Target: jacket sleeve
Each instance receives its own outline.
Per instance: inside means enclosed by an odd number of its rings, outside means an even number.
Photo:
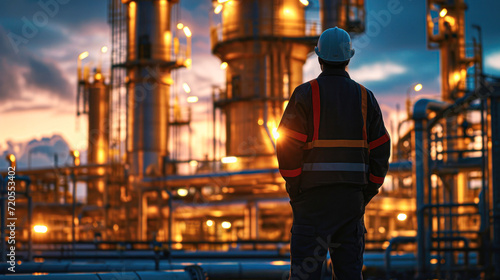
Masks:
[[[365,206],[379,191],[379,189],[383,183],[389,167],[390,148],[391,146],[390,141],[390,137],[385,127],[381,111],[379,106],[372,92],[368,91],[369,93],[368,97],[372,106],[369,110],[371,111],[370,117],[368,120],[368,130],[369,154],[369,180],[367,188],[364,190]]]
[[[308,108],[306,94],[309,87],[311,86],[303,85],[296,88],[292,95],[286,108],[278,128],[279,135],[276,146],[277,156],[279,166],[279,170],[286,183],[286,189],[289,195],[292,200],[300,193],[300,188],[303,160],[303,147],[308,138],[307,124]]]

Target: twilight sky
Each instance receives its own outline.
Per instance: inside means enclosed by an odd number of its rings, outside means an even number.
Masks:
[[[76,118],[76,62],[79,52],[90,51],[90,57],[85,60],[95,66],[99,58],[99,51],[102,45],[110,46],[110,29],[107,22],[107,0],[0,0],[0,156],[0,168],[7,166],[3,154],[14,152],[20,160],[21,166],[27,162],[27,151],[36,146],[38,150],[32,155],[34,166],[46,166],[51,164],[53,153],[58,152],[60,165],[65,163],[68,149],[86,150],[87,132],[86,117]],[[401,12],[392,15],[386,23],[376,19],[381,10],[387,10],[388,0],[366,0],[368,32],[355,38],[353,42],[356,52],[349,69],[352,78],[362,83],[375,93],[386,116],[393,114],[396,103],[403,104],[408,87],[417,82],[423,83],[423,90],[415,96],[439,96],[440,89],[439,70],[439,51],[426,49],[425,20],[425,0],[398,0]],[[219,69],[220,61],[210,53],[209,14],[213,12],[210,0],[181,0],[180,21],[189,26],[193,33],[193,68],[179,71],[179,86],[185,82],[189,84],[193,93],[207,100],[213,85],[224,85],[224,71]],[[494,75],[500,75],[500,34],[498,16],[500,1],[492,0],[467,0],[469,8],[466,13],[467,37],[469,42],[476,32],[469,27],[473,24],[479,24],[483,29],[485,72]],[[194,108],[194,139],[203,139],[207,131],[205,114],[208,104],[200,101]],[[304,81],[314,78],[320,72],[315,55],[311,55],[304,67]],[[313,14],[319,0],[312,0],[308,13]],[[105,73],[109,73],[109,55],[104,55]],[[195,152],[194,156],[200,158],[207,152],[202,149]]]

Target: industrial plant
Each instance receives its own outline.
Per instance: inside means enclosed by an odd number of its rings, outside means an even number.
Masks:
[[[1,248],[0,279],[112,279],[287,279],[290,266],[290,230],[293,218],[284,181],[279,172],[276,157],[276,142],[279,137],[278,124],[295,87],[303,83],[303,68],[322,31],[337,26],[346,30],[355,38],[367,31],[367,13],[365,0],[320,0],[316,14],[306,12],[309,2],[305,0],[211,0],[210,37],[212,54],[219,59],[226,78],[224,86],[212,86],[210,100],[200,100],[195,95],[180,103],[181,95],[174,85],[182,84],[177,73],[192,66],[193,32],[179,20],[181,0],[109,0],[108,16],[112,44],[109,48],[111,69],[103,69],[101,62],[94,70],[84,64],[89,52],[82,52],[78,58],[76,114],[88,120],[88,150],[84,161],[79,150],[71,150],[72,164],[46,168],[15,168],[15,174],[1,170]],[[462,0],[426,0],[427,48],[439,52],[441,96],[435,100],[421,99],[406,104],[406,118],[399,121],[396,131],[390,131],[393,145],[389,172],[379,193],[368,205],[364,216],[367,233],[363,272],[366,279],[500,279],[500,79],[483,72],[481,26],[473,26],[475,40],[468,42],[465,35],[467,4]],[[192,102],[208,102],[207,143],[192,139]],[[12,195],[9,182],[15,182],[16,211],[15,274],[9,272],[9,202]],[[208,151],[202,159],[193,157],[192,149],[201,145]],[[86,202],[76,201],[77,186],[86,189]],[[6,157],[12,168],[16,167],[16,154]],[[422,84],[413,84],[407,93],[421,90]],[[324,279],[332,278],[325,262]]]

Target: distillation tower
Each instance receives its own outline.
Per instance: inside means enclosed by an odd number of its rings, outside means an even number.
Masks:
[[[233,0],[231,1],[213,1],[215,9],[222,9],[220,23],[211,29],[212,51],[223,63],[227,63],[226,80],[226,89],[215,99],[215,105],[224,111],[226,122],[226,156],[238,157],[238,163],[231,166],[236,169],[253,169],[277,167],[275,156],[275,141],[278,136],[276,130],[287,102],[295,87],[303,83],[303,65],[314,46],[321,31],[330,27],[338,26],[352,32],[361,32],[364,28],[364,1],[322,1],[320,14],[321,28],[317,21],[306,20],[307,1],[285,0],[262,1],[250,0]]]

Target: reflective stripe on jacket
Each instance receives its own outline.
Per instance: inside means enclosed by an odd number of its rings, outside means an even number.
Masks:
[[[363,185],[368,185],[368,191],[376,194],[383,181],[388,169],[388,160],[390,152],[390,139],[384,125],[381,112],[373,93],[351,79],[346,71],[339,69],[326,69],[316,79],[297,87],[291,97],[278,129],[280,136],[277,143],[277,153],[280,171],[287,183],[287,190],[292,196],[305,189],[317,186],[339,183],[349,183]]]

